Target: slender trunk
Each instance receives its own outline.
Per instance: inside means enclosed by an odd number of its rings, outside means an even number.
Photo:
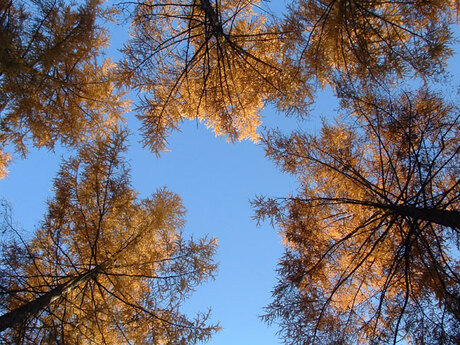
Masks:
[[[101,271],[105,270],[115,263],[118,257],[127,248],[141,240],[142,237],[150,227],[146,227],[145,229],[129,240],[107,259],[90,270],[70,280],[55,287],[41,296],[31,301],[26,303],[15,309],[1,316],[0,317],[0,332],[17,324],[22,323],[30,316],[34,315],[45,308],[51,303],[66,293],[71,291],[76,287],[83,283],[95,278]]]
[[[385,204],[376,202],[347,199],[318,199],[321,200],[332,200],[337,203],[343,202],[344,203],[361,205],[379,209],[387,210],[396,215],[412,218],[412,219],[423,220],[440,225],[446,226],[455,229],[460,229],[460,211],[423,207],[407,206],[403,205]]]
[[[424,220],[441,225],[450,227],[454,229],[460,229],[460,212],[453,210],[447,210],[431,208],[422,208],[406,206],[401,206],[397,205],[395,206],[390,206],[388,207],[392,212],[396,214],[410,217],[414,219]]]
[[[352,204],[379,209],[387,210],[396,215],[407,217],[419,220],[423,220],[440,225],[446,226],[455,229],[460,229],[460,211],[425,207],[408,206],[404,205],[386,204],[378,202],[369,201],[344,198],[319,198],[305,199],[295,198],[292,200],[299,200],[306,203],[318,202],[328,204]]]
[[[431,208],[400,205],[390,205],[372,202],[358,201],[353,200],[352,202],[347,201],[347,203],[352,203],[387,210],[396,215],[408,217],[419,220],[423,220],[440,225],[446,226],[455,229],[460,229],[460,211]]]
[[[0,332],[17,324],[22,323],[30,316],[34,315],[41,310],[42,310],[55,300],[62,296],[66,293],[69,292],[79,285],[92,279],[106,266],[101,264],[73,279],[65,283],[63,283],[33,300],[24,304],[17,308],[1,316],[0,317]]]
[[[218,15],[215,9],[212,5],[209,0],[199,0],[201,9],[204,11],[211,25],[213,32],[216,37],[220,35],[225,36],[223,30],[221,23],[219,21]]]

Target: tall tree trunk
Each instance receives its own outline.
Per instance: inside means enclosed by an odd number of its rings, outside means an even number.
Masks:
[[[28,302],[13,310],[0,316],[0,332],[19,323],[23,323],[28,317],[33,315],[47,307],[51,303],[57,299],[81,284],[95,278],[100,272],[110,267],[117,259],[120,254],[130,246],[136,243],[141,239],[143,234],[147,231],[148,227],[146,228],[131,239],[107,259],[90,270],[70,280],[55,287],[41,296],[29,302]]]
[[[215,9],[212,5],[209,0],[199,0],[201,9],[204,11],[211,25],[213,30],[213,34],[217,37],[221,35],[225,37],[221,23],[219,21],[218,15]]]
[[[92,269],[80,275],[65,283],[59,285],[34,300],[30,301],[11,311],[0,316],[0,332],[17,324],[22,323],[30,316],[34,315],[41,310],[42,310],[55,300],[74,289],[75,287],[96,277],[105,266],[104,264],[100,264]]]
[[[423,220],[440,225],[446,226],[455,229],[460,229],[460,211],[434,208],[387,204],[371,201],[342,198],[316,198],[310,199],[292,198],[290,199],[302,201],[308,203],[315,201],[337,204],[352,204],[384,210],[388,210],[395,215],[407,217],[419,220]]]
[[[448,210],[432,208],[422,208],[406,206],[401,206],[397,205],[388,207],[389,210],[396,214],[409,217],[416,219],[423,220],[457,229],[460,229],[460,212],[453,210]]]
[[[360,205],[372,207],[380,209],[388,210],[396,215],[408,217],[419,220],[423,220],[440,225],[450,227],[454,229],[460,229],[460,211],[430,208],[400,205],[390,205],[373,202],[359,201],[354,200],[350,201],[347,200],[346,203],[360,204]]]

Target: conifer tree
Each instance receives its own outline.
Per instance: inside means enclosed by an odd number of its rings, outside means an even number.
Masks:
[[[258,140],[256,129],[260,124],[260,111],[266,103],[274,103],[281,110],[299,110],[303,100],[309,95],[310,87],[300,79],[300,74],[296,66],[284,52],[280,27],[271,17],[260,11],[261,0],[230,0],[218,1],[200,0],[154,1],[138,1],[132,13],[131,39],[124,48],[125,59],[119,68],[128,86],[140,92],[143,98],[138,108],[143,125],[144,144],[157,153],[165,149],[168,134],[179,126],[184,119],[200,119],[218,135],[227,135],[231,141],[245,139]]]
[[[213,276],[216,266],[211,260],[217,246],[214,239],[185,240],[182,235],[184,208],[179,197],[165,189],[160,189],[149,198],[138,200],[136,193],[130,185],[128,170],[121,155],[124,149],[124,133],[117,133],[83,146],[76,158],[69,159],[62,166],[54,183],[54,196],[48,203],[48,212],[31,240],[26,243],[16,242],[5,243],[2,249],[2,308],[4,312],[0,319],[1,338],[4,343],[27,344],[193,344],[207,339],[220,327],[207,324],[208,312],[191,318],[179,312],[181,304],[199,284]]]
[[[308,104],[313,101],[315,88],[329,84],[333,88],[341,82],[361,83],[363,88],[373,84],[384,85],[389,82],[417,76],[422,78],[437,77],[444,69],[447,58],[451,56],[453,39],[451,26],[457,18],[458,1],[444,0],[416,1],[360,1],[356,0],[304,1],[292,1],[286,19],[268,16],[261,8],[261,2],[256,0],[236,0],[214,1],[204,0],[165,2],[155,0],[135,2],[130,14],[132,19],[131,39],[124,48],[125,59],[120,65],[120,71],[127,86],[138,91],[142,98],[138,108],[143,126],[144,144],[157,153],[165,149],[168,135],[185,119],[200,119],[218,135],[228,135],[229,140],[258,139],[257,128],[260,124],[260,111],[268,102],[277,105],[278,109],[302,115],[308,112]],[[133,4],[126,1],[127,8]]]
[[[112,10],[102,9],[102,0],[86,0],[78,3],[65,0],[52,1],[44,0],[24,1],[2,0],[0,5],[0,177],[6,173],[6,165],[10,157],[5,148],[13,150],[22,155],[26,154],[30,145],[52,149],[57,142],[72,146],[76,145],[86,138],[99,134],[118,121],[126,106],[114,88],[113,67],[109,60],[102,61],[99,56],[108,41],[107,31],[99,25],[112,16]]]
[[[344,79],[348,81],[383,85],[389,81],[409,78],[416,76],[424,78],[437,75],[444,69],[447,58],[452,54],[451,46],[453,42],[452,25],[458,18],[458,1],[452,0],[406,1],[392,0],[388,1],[336,0],[294,0],[291,5],[284,27],[288,37],[286,41],[289,53],[298,57],[302,66],[305,78],[317,80],[322,85],[329,84],[334,88],[337,80]]]
[[[267,133],[264,139],[268,155],[285,171],[297,175],[300,186],[297,195],[276,199],[258,198],[255,202],[258,218],[271,217],[280,225],[286,244],[286,252],[279,265],[279,282],[273,293],[273,299],[264,318],[268,322],[279,321],[286,344],[368,344],[405,342],[420,344],[455,344],[460,340],[460,264],[458,257],[460,228],[459,131],[459,108],[446,102],[438,95],[423,89],[416,92],[402,92],[399,96],[366,92],[358,97],[348,94],[344,103],[354,115],[344,116],[334,124],[324,123],[319,135],[309,135],[299,132],[287,137],[275,132]]]

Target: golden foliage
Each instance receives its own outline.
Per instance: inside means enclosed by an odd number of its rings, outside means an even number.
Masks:
[[[406,1],[353,0],[297,0],[290,7],[290,14],[283,29],[290,34],[291,53],[299,56],[305,69],[305,73],[323,85],[327,83],[333,85],[336,79],[345,76],[346,79],[382,84],[385,79],[406,78],[415,75],[423,77],[436,76],[443,68],[447,59],[451,54],[452,33],[449,27],[457,18],[458,10],[458,2],[453,0]]]
[[[98,62],[97,60],[102,48],[107,45],[107,34],[96,22],[111,15],[110,10],[102,10],[101,0],[88,0],[78,5],[61,0],[53,2],[45,1],[26,1],[21,4],[13,1],[3,0],[0,3],[0,39],[2,43],[0,50],[0,147],[4,148],[8,145],[22,155],[27,154],[27,141],[31,141],[34,146],[52,149],[57,142],[73,146],[92,137],[98,136],[119,121],[127,106],[115,89],[113,81],[113,66],[109,60]]]
[[[124,48],[126,58],[119,68],[129,87],[133,87],[142,94],[143,100],[138,110],[142,112],[139,116],[143,123],[144,143],[157,153],[165,149],[166,138],[171,130],[177,128],[184,119],[200,119],[218,135],[227,135],[230,141],[245,139],[258,140],[257,128],[260,124],[260,111],[266,102],[276,103],[279,108],[286,110],[295,108],[309,93],[309,86],[300,81],[298,70],[285,54],[279,27],[266,16],[254,11],[261,1],[255,0],[227,0],[216,3],[205,0],[164,2],[153,0],[137,3],[133,16],[131,34],[132,38]]]
[[[4,178],[7,174],[8,173],[6,168],[11,158],[9,154],[4,152],[3,150],[0,150],[0,179]]]
[[[334,124],[324,123],[319,135],[296,133],[287,138],[273,131],[263,138],[269,156],[284,170],[297,176],[300,183],[299,194],[287,198],[255,201],[259,218],[272,217],[278,222],[288,247],[279,267],[280,281],[273,294],[274,300],[268,307],[267,321],[279,320],[288,344],[368,344],[404,341],[418,343],[455,343],[458,339],[460,296],[458,292],[460,263],[454,254],[459,248],[460,215],[459,208],[459,109],[424,89],[417,92],[404,92],[400,96],[368,93],[358,96],[349,94],[346,104],[355,116],[342,118]]]
[[[191,344],[208,339],[220,327],[207,324],[208,314],[199,314],[191,320],[180,312],[181,304],[198,284],[212,277],[217,266],[211,261],[217,247],[215,239],[184,240],[181,232],[185,210],[178,196],[164,189],[159,190],[147,199],[139,200],[130,186],[128,172],[122,157],[124,133],[120,133],[84,146],[77,157],[64,162],[54,184],[55,197],[48,202],[48,212],[36,233],[15,265],[10,264],[11,253],[5,254],[11,267],[10,274],[9,294],[2,307],[13,311],[22,305],[29,305],[40,296],[44,296],[60,286],[65,287],[36,313],[32,313],[3,334],[3,341],[25,344],[34,343],[37,338],[44,343],[65,344],[161,344]]]

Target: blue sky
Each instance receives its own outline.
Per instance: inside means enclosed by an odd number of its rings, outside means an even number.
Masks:
[[[274,327],[270,328],[257,319],[270,299],[270,291],[275,283],[274,267],[282,252],[279,235],[268,223],[256,228],[248,201],[257,194],[284,195],[295,188],[294,181],[288,176],[282,174],[266,159],[262,148],[249,142],[230,144],[222,138],[215,138],[211,132],[195,122],[189,121],[182,126],[182,132],[176,132],[171,138],[169,146],[171,150],[159,159],[139,145],[134,134],[130,139],[128,155],[132,170],[132,185],[144,197],[164,185],[182,197],[187,210],[185,235],[197,237],[207,235],[218,238],[219,248],[216,260],[220,265],[216,280],[201,286],[185,308],[189,312],[205,311],[208,307],[213,309],[213,320],[221,323],[223,330],[209,342],[214,345],[237,344],[278,344]],[[25,160],[17,159],[11,164],[9,177],[0,181],[0,196],[11,203],[14,211],[13,215],[19,226],[27,232],[32,230],[38,223],[45,210],[45,201],[51,194],[52,181],[58,168],[61,154],[66,156],[65,152],[58,149],[56,153],[34,150]]]
[[[169,140],[169,152],[165,153],[158,159],[138,143],[140,137],[135,134],[138,123],[131,112],[127,117],[132,134],[129,139],[129,148],[127,155],[131,168],[131,183],[141,197],[147,197],[158,188],[165,186],[180,195],[187,209],[185,235],[197,238],[206,235],[217,238],[219,245],[216,261],[220,266],[215,280],[207,283],[198,288],[184,309],[191,314],[212,308],[212,322],[219,322],[223,328],[208,344],[214,345],[257,344],[269,345],[282,344],[276,335],[276,326],[269,327],[259,319],[264,307],[271,301],[271,290],[276,282],[276,264],[283,251],[280,237],[267,221],[257,228],[249,202],[257,195],[282,196],[295,191],[296,185],[294,178],[280,172],[266,157],[262,147],[248,141],[231,144],[221,137],[217,139],[212,132],[196,121],[184,121],[180,131],[174,133]],[[58,147],[55,153],[44,150],[32,150],[26,159],[15,158],[9,168],[10,172],[7,178],[0,181],[0,197],[9,201],[13,207],[13,217],[25,233],[31,232],[39,222],[46,209],[46,199],[51,197],[52,180],[55,176],[62,158],[70,154]],[[265,125],[272,128],[278,127],[286,131],[302,127],[315,127],[319,121],[309,120],[302,124],[292,118],[286,118],[272,109],[267,109],[263,112]],[[331,109],[334,104],[329,96],[316,106],[316,114],[326,115],[325,109]]]
[[[132,184],[141,197],[147,197],[158,188],[165,186],[180,195],[187,209],[185,235],[197,237],[206,235],[218,238],[219,248],[215,259],[219,266],[216,279],[199,287],[183,310],[192,314],[212,308],[212,322],[220,322],[223,329],[208,343],[212,345],[259,344],[267,345],[282,344],[275,335],[277,327],[267,327],[258,317],[270,300],[270,292],[276,281],[275,269],[277,260],[282,254],[281,240],[276,231],[267,223],[257,227],[248,201],[259,194],[272,195],[285,195],[296,188],[292,178],[279,172],[275,166],[265,158],[263,148],[248,141],[232,144],[226,142],[224,138],[216,138],[212,132],[196,121],[185,121],[180,132],[174,133],[169,141],[170,152],[164,154],[158,159],[138,143],[139,137],[134,134],[130,137],[130,147],[127,155],[131,166]],[[32,149],[26,160],[16,157],[9,167],[9,177],[0,181],[0,197],[10,202],[13,208],[13,215],[18,227],[24,229],[23,233],[31,233],[42,217],[46,209],[46,200],[51,197],[52,180],[56,175],[62,157],[70,155],[63,149],[58,147],[55,152]],[[295,119],[287,119],[273,110],[265,110],[266,123],[289,129],[298,127]],[[118,56],[116,49],[120,47],[126,37],[126,31],[119,27],[112,35],[111,46],[107,54],[115,60]],[[132,113],[127,115],[129,128],[135,133],[139,124]]]
[[[131,166],[132,186],[140,193],[140,197],[147,197],[158,188],[165,186],[181,196],[187,210],[185,236],[201,237],[207,235],[218,239],[219,247],[216,259],[220,266],[216,279],[201,286],[183,309],[191,314],[212,308],[212,322],[219,321],[223,329],[208,343],[212,345],[257,344],[272,345],[281,343],[275,335],[277,327],[269,327],[257,317],[263,313],[263,307],[270,302],[270,292],[276,281],[275,266],[283,251],[280,236],[267,222],[258,227],[252,217],[253,213],[248,201],[258,195],[282,196],[295,191],[296,185],[293,178],[280,172],[265,156],[262,146],[246,141],[233,144],[226,142],[224,138],[216,138],[212,132],[196,121],[186,121],[178,132],[174,133],[169,141],[170,152],[165,153],[158,159],[138,143],[139,137],[134,134],[130,137],[130,144],[127,156]],[[33,150],[26,159],[16,158],[10,166],[9,177],[0,181],[0,197],[9,201],[13,207],[13,216],[19,227],[24,229],[24,233],[31,232],[41,219],[46,209],[46,199],[52,196],[50,190],[62,157],[68,156],[65,150],[58,148],[55,153],[44,150]],[[264,110],[265,125],[290,130],[300,126],[295,119],[287,119],[273,110]],[[138,123],[132,114],[128,114],[128,125],[134,133]],[[305,124],[312,127],[316,122],[310,121]]]
[[[219,321],[224,329],[208,343],[214,345],[273,345],[282,343],[275,335],[277,328],[265,325],[258,317],[271,299],[270,292],[276,282],[275,267],[283,249],[277,232],[267,222],[258,227],[251,218],[253,214],[248,201],[257,195],[282,196],[295,191],[296,184],[293,178],[279,172],[277,168],[264,157],[263,148],[250,142],[231,144],[218,137],[195,121],[188,121],[169,140],[170,152],[164,154],[158,159],[138,144],[138,137],[131,135],[128,155],[132,170],[132,185],[144,198],[157,189],[166,186],[181,196],[187,209],[185,235],[199,237],[207,234],[218,239],[219,247],[216,260],[219,264],[219,270],[215,281],[209,282],[199,288],[184,309],[192,313],[212,308],[213,321]],[[13,215],[18,224],[27,231],[31,231],[40,220],[45,210],[46,199],[51,196],[50,189],[62,155],[68,155],[58,148],[55,153],[44,150],[33,150],[26,160],[17,158],[10,166],[9,177],[0,181],[0,197],[11,202],[14,211]],[[266,126],[292,129],[300,126],[295,119],[287,119],[269,109],[264,112]],[[325,95],[315,107],[315,116],[328,115],[337,104],[329,95]],[[128,123],[134,131],[138,125],[132,114],[128,114]],[[302,126],[312,128],[318,125],[318,121],[311,120]]]

